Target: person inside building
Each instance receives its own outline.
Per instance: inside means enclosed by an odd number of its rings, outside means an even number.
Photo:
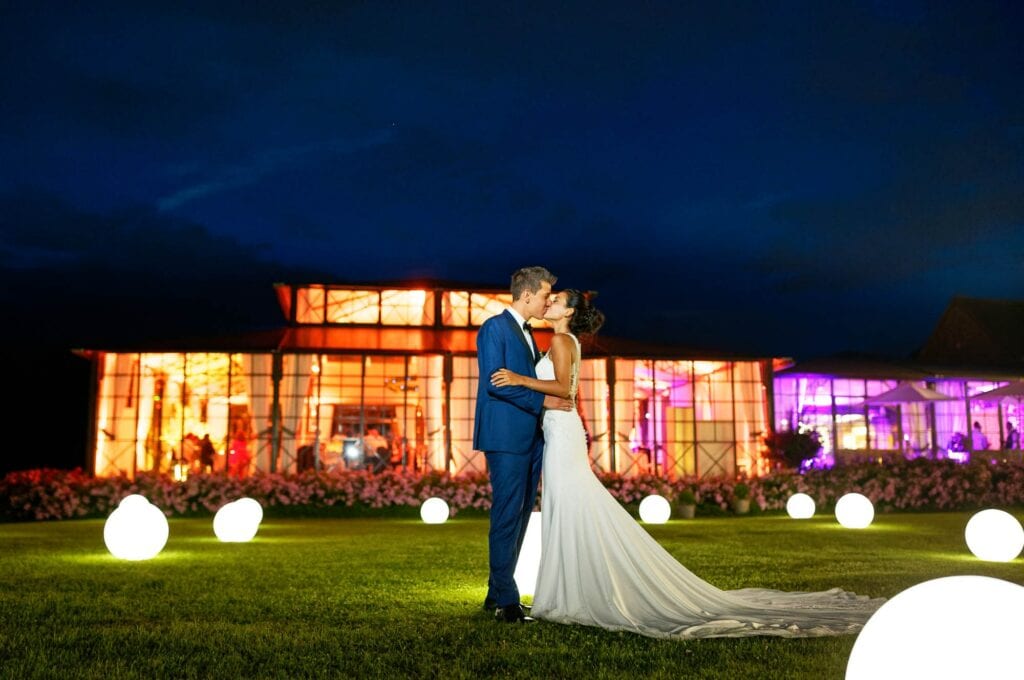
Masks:
[[[1019,433],[1015,428],[1013,422],[1008,420],[1006,423],[1006,438],[1003,445],[1003,449],[1016,449],[1020,447],[1020,438]]]
[[[973,450],[985,450],[989,448],[989,441],[986,436],[982,431],[980,423],[976,421],[973,423],[972,440],[972,446]]]
[[[366,466],[374,472],[378,473],[387,467],[390,461],[390,450],[387,441],[376,428],[369,428],[363,439],[365,455]]]
[[[211,440],[209,434],[205,434],[200,443],[199,452],[200,471],[207,473],[212,472],[214,464],[214,460],[216,452]]]
[[[231,443],[228,455],[228,471],[230,476],[241,478],[249,475],[249,467],[252,457],[248,449],[248,443],[245,437],[241,434],[237,434]]]

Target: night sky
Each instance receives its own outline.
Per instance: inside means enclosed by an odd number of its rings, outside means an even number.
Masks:
[[[519,265],[544,264],[560,277],[559,285],[600,290],[611,336],[779,356],[807,357],[847,351],[904,357],[925,341],[952,295],[1024,299],[1024,3],[1014,2],[679,3],[675,2],[357,3],[79,3],[15,2],[0,7],[0,262],[8,344],[62,349],[135,336],[215,333],[280,324],[272,282],[372,282],[419,277],[501,286]]]

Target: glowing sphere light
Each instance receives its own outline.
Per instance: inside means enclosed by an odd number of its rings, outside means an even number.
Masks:
[[[786,509],[789,516],[794,519],[807,519],[813,517],[816,509],[816,505],[814,501],[808,494],[802,493],[796,493],[789,498],[786,504]]]
[[[858,493],[847,493],[836,502],[835,515],[837,520],[844,528],[859,529],[866,528],[872,523],[874,516],[874,509],[870,499]]]
[[[109,552],[116,558],[133,561],[147,560],[156,556],[166,544],[169,534],[169,525],[163,513],[141,496],[127,497],[128,504],[123,503],[111,513],[104,525],[104,542]]]
[[[951,576],[923,582],[899,593],[883,605],[867,622],[857,637],[848,661],[845,680],[875,680],[882,678],[983,678],[987,680],[1019,678],[1021,674],[1019,650],[1020,614],[1024,609],[1024,587],[1007,581],[983,576]]]
[[[450,513],[448,504],[443,499],[436,497],[432,497],[423,502],[420,509],[420,515],[423,522],[429,524],[441,524],[447,521]]]
[[[536,511],[531,513],[523,543],[514,573],[514,579],[521,595],[533,595],[535,590],[537,576],[539,571],[542,547],[541,535],[542,519],[542,513]]]
[[[1016,558],[1024,548],[1024,529],[1016,518],[1005,511],[994,509],[987,509],[974,514],[966,525],[965,538],[969,549],[977,558],[988,561],[1007,562]]]
[[[140,494],[131,494],[121,499],[117,508],[129,508],[138,506],[139,507],[149,505],[148,499],[144,496]]]
[[[660,524],[667,522],[671,514],[671,508],[669,503],[664,497],[655,494],[645,497],[641,502],[639,508],[639,513],[641,518],[645,523]]]
[[[234,501],[226,504],[218,510],[214,518],[213,527],[215,535],[221,542],[248,542],[256,535],[260,522],[255,520],[255,515],[247,505]]]
[[[234,501],[242,510],[247,520],[253,522],[258,526],[262,522],[263,516],[263,509],[260,503],[254,499],[248,497],[244,497]]]

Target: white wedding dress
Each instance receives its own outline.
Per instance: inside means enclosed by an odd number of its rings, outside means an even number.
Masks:
[[[787,592],[754,588],[724,591],[697,577],[661,547],[603,486],[591,470],[582,423],[577,411],[547,410],[542,417],[545,440],[542,485],[542,553],[531,615],[537,619],[633,632],[653,637],[682,639],[762,635],[804,637],[856,633],[884,600],[863,597],[838,589],[821,592]],[[554,380],[554,366],[546,355],[536,366],[538,379]],[[578,353],[571,370],[571,394],[575,397],[579,366],[579,343],[573,336]]]

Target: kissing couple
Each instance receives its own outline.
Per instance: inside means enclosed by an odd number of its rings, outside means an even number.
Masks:
[[[580,337],[596,334],[605,318],[593,305],[593,295],[576,289],[552,290],[557,278],[542,266],[520,268],[511,277],[512,306],[481,324],[477,337],[479,378],[474,427],[473,448],[485,453],[492,490],[489,535],[489,579],[484,607],[503,623],[531,623],[537,619],[566,624],[580,624],[662,638],[681,639],[754,636],[807,637],[856,633],[884,601],[838,590],[793,593],[761,588],[722,590],[696,576],[659,545],[603,486],[590,467],[585,431],[576,405],[581,359]],[[521,603],[514,572],[542,474],[542,554],[530,616]],[[542,354],[532,336],[530,320],[545,319],[555,330],[548,351]]]

